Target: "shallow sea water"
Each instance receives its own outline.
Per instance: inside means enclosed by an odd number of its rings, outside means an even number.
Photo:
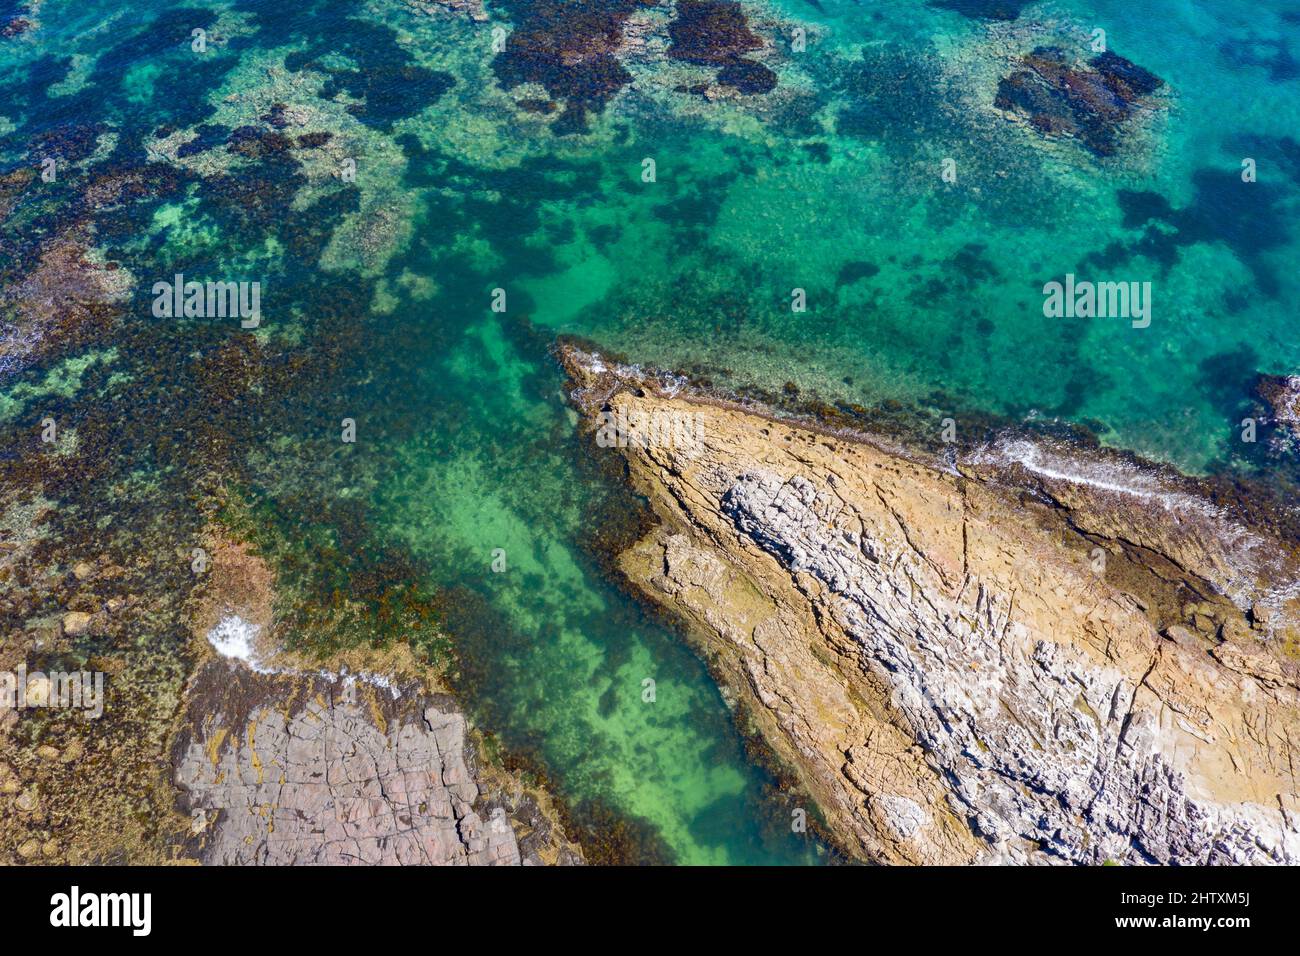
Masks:
[[[983,21],[915,2],[745,2],[753,29],[768,39],[797,24],[809,30],[809,52],[771,58],[781,82],[771,98],[709,103],[673,88],[706,70],[629,58],[633,82],[578,136],[556,136],[495,82],[490,30],[527,5],[489,6],[489,23],[392,2],[101,3],[46,0],[35,31],[0,43],[0,158],[3,172],[32,162],[40,137],[99,122],[76,169],[182,168],[191,181],[123,211],[87,209],[96,249],[137,278],[128,321],[150,324],[148,286],[172,275],[260,278],[269,290],[258,342],[268,361],[292,352],[329,367],[322,384],[257,411],[256,441],[246,448],[247,490],[290,538],[347,540],[345,571],[367,575],[377,552],[401,551],[429,589],[451,596],[446,624],[463,664],[461,692],[481,727],[537,762],[587,826],[634,821],[639,858],[693,863],[814,862],[827,854],[788,831],[791,804],[747,758],[722,698],[679,634],[646,616],[601,570],[592,544],[630,505],[581,443],[548,347],[558,334],[582,335],[637,362],[695,371],[724,386],[782,387],[867,406],[889,398],[945,412],[1084,422],[1108,442],[1195,472],[1253,465],[1233,439],[1255,375],[1299,370],[1297,206],[1300,198],[1300,23],[1286,3],[1048,2],[1029,4],[1013,23]],[[1093,28],[1105,28],[1109,47],[1166,80],[1160,108],[1131,127],[1119,156],[1100,160],[1072,141],[1049,142],[991,109],[997,83],[1015,56],[1043,43],[1086,44]],[[151,355],[106,344],[48,368],[37,362],[0,382],[0,416],[20,426],[45,403],[113,401],[127,387],[170,395],[181,383],[151,375]],[[221,148],[168,158],[196,129],[253,124],[277,102],[299,111],[303,130],[330,130],[329,148],[263,163],[256,196],[241,193]],[[1125,319],[1044,319],[1041,285],[1070,271],[1091,279],[1153,282],[1152,326],[1134,330]],[[80,188],[72,171],[41,205],[21,208],[4,228],[24,239],[69,215]],[[1158,240],[1136,253],[1146,222],[1127,223],[1120,191],[1162,196],[1183,218],[1153,226]],[[158,332],[172,349],[215,349],[239,329],[181,322]],[[360,517],[360,541],[332,528],[326,503]],[[327,446],[343,416],[358,422],[356,446]],[[86,366],[120,377],[97,391],[81,383]],[[197,60],[187,39],[195,26],[208,30],[211,48]],[[1244,156],[1257,158],[1258,183],[1240,182]],[[357,158],[355,184],[336,176],[342,158]],[[807,291],[807,312],[790,311],[793,288]],[[956,160],[957,183],[940,181],[943,159]],[[641,181],[644,159],[655,159],[656,182]],[[506,291],[506,311],[490,310],[496,288]]]

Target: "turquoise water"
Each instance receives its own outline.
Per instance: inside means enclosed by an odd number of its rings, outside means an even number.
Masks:
[[[629,82],[585,110],[586,131],[568,132],[517,103],[554,96],[537,84],[504,89],[492,29],[522,30],[541,5],[488,2],[486,21],[395,1],[117,5],[46,0],[28,31],[0,42],[0,173],[59,157],[58,180],[4,187],[3,282],[16,290],[56,238],[74,242],[134,279],[114,321],[46,332],[46,344],[7,361],[0,424],[13,435],[55,410],[113,447],[112,465],[62,494],[90,497],[141,472],[178,499],[209,487],[212,473],[241,489],[286,540],[306,542],[301,560],[318,589],[384,595],[404,581],[435,595],[459,661],[458,688],[484,728],[540,764],[581,821],[643,861],[812,862],[824,854],[787,832],[791,804],[746,757],[726,705],[678,634],[644,615],[599,566],[601,549],[627,526],[632,505],[580,442],[548,349],[558,334],[581,334],[636,361],[694,370],[719,384],[777,389],[789,380],[822,399],[1086,423],[1106,441],[1196,472],[1273,467],[1234,438],[1256,374],[1298,370],[1296,205],[1300,186],[1300,24],[1285,3],[1033,3],[1013,22],[984,21],[916,2],[743,3],[779,83],[772,93],[712,100],[680,90],[717,71],[664,58],[670,6],[637,8],[631,21],[650,52],[617,52]],[[1097,26],[1111,49],[1165,80],[1152,108],[1124,126],[1117,155],[1099,159],[1074,139],[1051,140],[993,110],[999,79],[1037,45],[1085,50]],[[150,315],[151,284],[176,274],[263,282],[262,327],[249,334],[229,320],[159,320]],[[1043,318],[1041,285],[1070,272],[1096,280],[1152,282],[1152,322]],[[341,419],[356,420],[357,443],[339,443]],[[1258,182],[1241,182],[1242,158],[1257,160]],[[807,30],[807,50],[788,51],[793,28]],[[614,9],[592,2],[563,23]],[[807,311],[790,310],[794,288],[805,290]],[[193,29],[207,31],[204,53],[191,49]],[[955,160],[956,183],[940,178],[944,159]]]

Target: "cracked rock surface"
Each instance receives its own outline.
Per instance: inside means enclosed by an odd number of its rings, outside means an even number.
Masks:
[[[1300,863],[1300,799],[1293,764],[1300,726],[1294,550],[1254,529],[1230,528],[1221,514],[1182,494],[1141,484],[1131,492],[1114,470],[1087,481],[1068,471],[1068,460],[1028,455],[941,468],[873,445],[764,417],[639,379],[624,389],[619,370],[568,355],[577,400],[590,414],[613,409],[621,422],[644,421],[664,412],[696,415],[698,440],[675,445],[631,440],[618,443],[634,484],[651,502],[660,524],[619,558],[634,587],[681,618],[738,705],[738,719],[764,737],[815,801],[836,841],[859,858],[892,863]]]
[[[206,863],[242,865],[332,864],[445,865],[513,865],[541,862],[533,848],[522,851],[516,828],[537,834],[518,819],[532,808],[526,800],[511,805],[484,792],[466,734],[466,722],[447,697],[394,698],[388,690],[319,676],[257,674],[223,660],[201,669],[191,689],[191,720],[178,736],[174,750],[175,779],[183,794],[182,809],[191,816],[197,854]]]

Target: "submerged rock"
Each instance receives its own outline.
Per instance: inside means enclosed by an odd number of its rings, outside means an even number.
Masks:
[[[747,20],[740,3],[735,0],[679,0],[676,19],[669,26],[670,46],[667,54],[672,58],[699,65],[722,67],[716,76],[719,83],[733,87],[746,94],[766,93],[776,88],[777,75],[765,66],[743,58],[743,54],[763,48],[763,41],[749,29]]]
[[[1276,453],[1292,452],[1300,448],[1300,375],[1268,375],[1260,375],[1256,382],[1255,391],[1264,404],[1266,412],[1265,424],[1268,443],[1271,450]]]
[[[1290,376],[1262,375],[1257,384],[1257,393],[1268,403],[1273,419],[1300,433],[1300,376],[1294,375]]]
[[[1111,156],[1119,150],[1128,121],[1141,109],[1153,105],[1147,98],[1163,85],[1163,81],[1144,69],[1111,52],[1101,54],[1083,65],[1073,62],[1062,48],[1043,46],[1022,57],[1018,69],[1000,81],[995,101],[995,108],[1019,117],[1044,134],[1070,136],[1078,139],[1099,156]]]
[[[26,33],[33,28],[34,24],[31,18],[33,14],[32,3],[21,2],[0,3],[0,38],[16,38]]]
[[[576,4],[554,0],[513,0],[507,7],[517,26],[507,39],[505,50],[494,59],[493,68],[503,88],[512,89],[528,82],[541,84],[552,98],[564,102],[564,111],[555,123],[557,132],[570,133],[586,131],[588,113],[603,111],[605,104],[633,78],[615,55],[623,42],[623,24],[632,12],[642,6],[653,6],[655,1],[621,0],[608,4],[582,0]]]
[[[116,264],[95,261],[82,234],[57,238],[47,243],[36,266],[17,280],[0,287],[0,306],[6,310],[8,320],[0,323],[0,375],[21,369],[32,363],[67,353],[90,342],[116,320],[120,305],[127,297],[134,281],[130,273]]]
[[[1147,70],[1110,51],[1106,51],[1090,60],[1089,64],[1102,75],[1107,85],[1120,96],[1127,101],[1151,94],[1163,85],[1163,81]]]

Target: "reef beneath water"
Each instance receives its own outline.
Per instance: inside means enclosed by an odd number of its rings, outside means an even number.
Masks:
[[[777,74],[761,64],[746,58],[746,54],[763,48],[763,41],[750,30],[741,4],[735,0],[679,0],[676,7],[677,15],[668,28],[672,43],[667,51],[669,57],[698,65],[718,67],[717,79],[720,84],[734,87],[744,94],[759,94],[771,92],[777,85]]]
[[[37,27],[40,22],[35,18],[43,0],[8,0],[0,5],[0,39],[13,39],[29,33]]]
[[[566,3],[559,0],[514,0],[505,7],[517,20],[516,29],[508,36],[504,50],[492,64],[498,80],[506,90],[528,82],[541,84],[552,98],[563,102],[563,109],[553,128],[558,133],[573,133],[586,131],[588,113],[599,113],[617,92],[633,79],[616,55],[623,43],[623,24],[638,7],[654,5],[654,0],[623,0],[610,4],[595,2]]]
[[[1068,136],[1079,140],[1099,157],[1112,156],[1120,150],[1127,126],[1141,110],[1154,108],[1153,95],[1164,85],[1162,79],[1109,50],[1087,60],[1086,64],[1078,63],[1060,46],[1040,46],[1021,58],[1016,70],[1000,81],[995,100],[996,108],[1021,118],[1037,131],[1049,136]]]

